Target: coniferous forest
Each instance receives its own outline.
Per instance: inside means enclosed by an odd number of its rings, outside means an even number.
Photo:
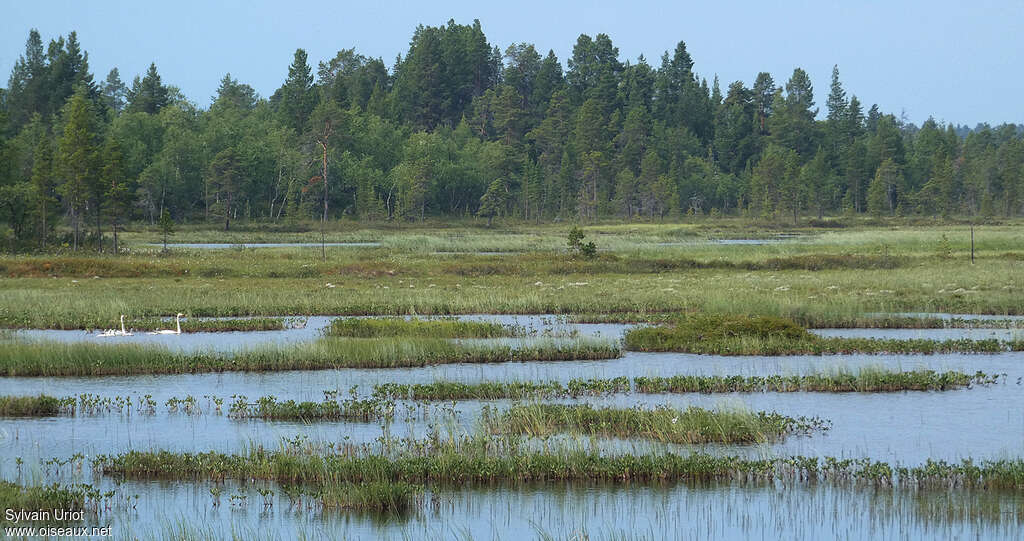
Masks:
[[[798,67],[789,74],[751,73],[752,83],[718,81],[712,65],[698,70],[683,41],[656,61],[622,59],[609,35],[580,35],[566,60],[522,42],[503,47],[488,41],[478,20],[466,26],[450,20],[445,26],[417,26],[407,51],[391,65],[348,48],[314,67],[303,49],[297,49],[281,85],[270,97],[259,96],[252,87],[226,73],[208,109],[198,106],[162,77],[156,64],[127,83],[115,67],[101,80],[90,71],[88,53],[74,32],[48,41],[33,29],[0,97],[0,234],[4,250],[35,250],[53,243],[116,250],[116,232],[130,222],[206,223],[229,230],[236,221],[275,222],[348,219],[370,222],[419,221],[432,217],[511,217],[527,221],[658,220],[687,215],[742,215],[788,223],[839,214],[1013,217],[1024,209],[1024,126],[1009,124],[969,128],[927,120],[920,127],[858,99],[834,67],[829,87],[816,93],[808,74]]]

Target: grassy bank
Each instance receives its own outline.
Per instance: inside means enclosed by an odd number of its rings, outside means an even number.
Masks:
[[[715,411],[692,407],[682,410],[665,407],[651,409],[631,408],[595,408],[589,405],[531,404],[514,406],[501,415],[487,420],[491,430],[497,433],[523,434],[538,437],[563,432],[593,436],[648,439],[662,442],[692,444],[715,443],[756,443],[776,440],[790,434],[827,429],[828,423],[819,419],[792,418],[775,413],[719,410]]]
[[[1018,340],[1008,341],[993,339],[976,340],[962,339],[939,340],[919,339],[883,339],[819,337],[789,319],[765,316],[707,314],[684,314],[666,325],[630,329],[625,335],[626,349],[641,351],[670,351],[703,354],[730,355],[786,355],[811,354],[944,353],[952,352],[975,353],[993,353],[1010,350],[1017,351],[1024,349],[1024,342]]]
[[[517,336],[523,333],[513,327],[491,322],[465,321],[450,319],[433,319],[429,320],[392,318],[348,318],[333,320],[325,333],[332,336],[363,338],[396,337],[445,338],[492,338]]]
[[[609,340],[582,339],[571,341],[552,341],[542,340],[530,345],[518,346],[455,343],[447,340],[414,338],[370,339],[325,338],[314,342],[241,351],[233,354],[177,353],[163,348],[134,345],[109,345],[82,343],[30,342],[7,342],[0,350],[0,374],[7,376],[87,376],[197,373],[201,372],[307,370],[350,368],[389,368],[423,366],[450,363],[485,363],[541,361],[594,360],[618,357],[622,352],[617,344]]]

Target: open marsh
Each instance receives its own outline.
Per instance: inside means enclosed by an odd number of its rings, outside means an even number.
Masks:
[[[593,453],[607,458],[671,455],[777,461],[792,456],[865,460],[912,467],[938,461],[1018,461],[1024,453],[1024,351],[741,356],[618,350],[628,331],[697,313],[788,318],[808,340],[1018,341],[1024,238],[1015,226],[978,227],[975,266],[970,266],[967,228],[793,230],[800,238],[778,238],[778,229],[750,233],[725,221],[717,228],[708,224],[605,224],[582,228],[600,250],[593,260],[565,253],[565,227],[525,225],[520,231],[428,228],[327,231],[328,255],[326,263],[309,234],[233,232],[225,236],[186,230],[172,252],[160,253],[154,231],[125,232],[129,256],[47,255],[0,257],[0,323],[5,343],[55,343],[68,348],[96,348],[103,363],[108,347],[138,348],[138,368],[109,374],[0,377],[0,396],[73,398],[88,404],[129,399],[134,405],[54,413],[51,402],[10,402],[11,416],[0,417],[0,478],[24,484],[84,482],[115,494],[109,510],[84,522],[112,523],[116,536],[222,538],[227,531],[253,539],[328,538],[750,538],[1016,538],[1024,524],[1022,488],[968,488],[955,482],[913,489],[863,482],[728,479],[625,484],[581,479],[467,487],[436,480],[359,492],[343,483],[291,485],[277,480],[137,479],[93,475],[92,459],[134,452],[217,453],[228,455],[310,449],[310,456],[398,456],[452,439],[479,437],[487,421],[535,407],[547,411],[733,412],[746,421],[761,411],[775,419],[819,418],[830,427],[769,437],[758,430],[738,438],[700,437],[700,427],[679,434],[650,424],[564,417],[541,430],[519,427],[489,436],[535,453]],[[533,385],[517,389],[410,400],[408,391],[374,397],[375,387],[434,383]],[[503,356],[501,363],[429,362],[474,360],[454,355],[464,347],[505,351],[537,347],[534,357]],[[603,344],[602,354],[552,362],[539,354],[579,342]],[[95,329],[116,329],[119,315],[148,324],[130,336],[99,337]],[[255,329],[218,333],[222,318],[267,318]],[[206,360],[219,372],[191,373],[198,365],[171,371],[165,358]],[[260,244],[260,248],[211,250],[183,247],[191,243]],[[172,328],[177,312],[185,313],[182,335],[148,335],[149,328]],[[421,351],[420,357],[379,353],[388,345]],[[236,371],[226,365],[234,359],[260,371]],[[277,352],[256,362],[251,351]],[[40,349],[39,365],[56,361]],[[572,380],[603,380],[589,388]],[[640,393],[639,382],[659,385]]]

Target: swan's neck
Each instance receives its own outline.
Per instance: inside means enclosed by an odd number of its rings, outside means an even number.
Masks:
[[[176,316],[176,324],[177,330],[176,332],[177,334],[181,334],[180,320],[180,316]]]
[[[124,316],[122,314],[121,319],[121,330],[122,334],[127,334],[125,328],[124,320]]]

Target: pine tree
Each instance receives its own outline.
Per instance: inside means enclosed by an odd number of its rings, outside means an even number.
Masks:
[[[78,250],[80,235],[80,221],[91,187],[99,176],[96,166],[96,148],[93,115],[83,91],[74,95],[68,104],[65,115],[65,124],[59,147],[59,164],[65,180],[59,190],[69,208],[73,227],[73,242],[74,250]]]
[[[127,111],[132,112],[140,112],[154,115],[170,103],[170,96],[168,88],[163,85],[155,63],[151,63],[145,75],[142,79],[135,77],[131,89],[127,92],[128,104]]]

